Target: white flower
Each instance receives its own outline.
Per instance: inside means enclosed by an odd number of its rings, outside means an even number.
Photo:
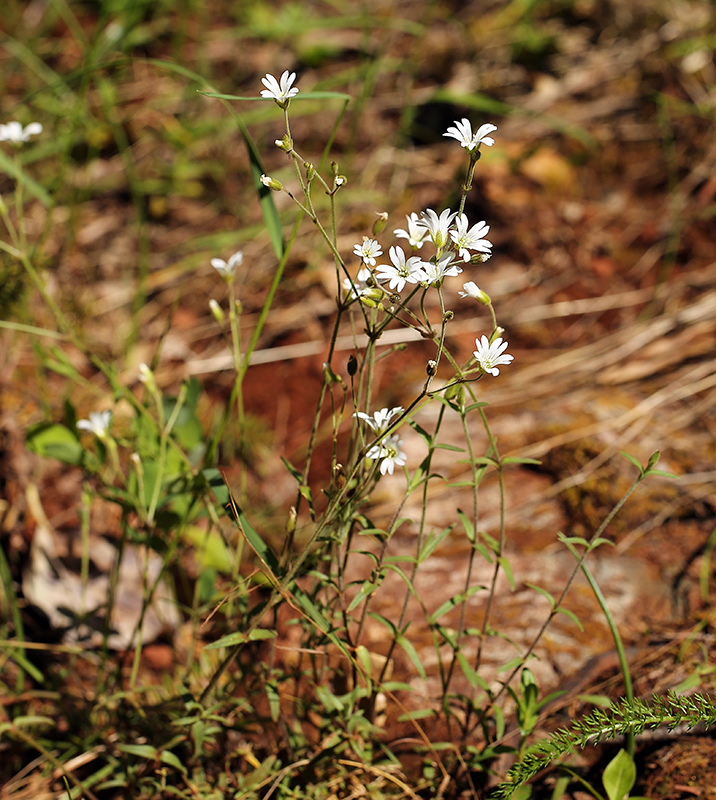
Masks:
[[[462,269],[456,262],[452,262],[453,257],[452,253],[448,253],[443,256],[435,263],[431,261],[421,263],[421,274],[418,278],[419,281],[431,284],[438,284],[446,277],[454,277],[461,273]]]
[[[421,249],[424,243],[423,239],[427,233],[427,228],[421,222],[417,213],[413,212],[408,216],[407,214],[408,230],[400,229],[396,229],[392,232],[399,238],[404,238],[408,240],[412,248]]]
[[[416,284],[421,278],[421,271],[422,263],[418,256],[412,256],[406,260],[404,252],[400,247],[394,246],[389,249],[389,255],[392,265],[380,265],[377,269],[376,274],[378,278],[390,281],[389,286],[389,290],[400,292],[404,287],[406,283]]]
[[[6,124],[0,124],[0,141],[10,141],[16,143],[25,142],[29,140],[30,136],[37,135],[42,133],[43,127],[40,123],[34,122],[23,128],[20,122],[12,121]]]
[[[471,281],[463,284],[464,291],[458,292],[459,296],[472,298],[483,304],[488,305],[491,303],[490,297],[473,282]]]
[[[84,430],[91,432],[100,439],[106,438],[107,433],[112,415],[111,411],[107,410],[102,412],[89,412],[89,420],[84,419],[77,421],[77,429]]]
[[[238,251],[232,255],[227,262],[219,258],[211,258],[211,264],[224,278],[228,280],[232,278],[237,266],[241,265],[243,258],[243,252]]]
[[[477,349],[473,354],[484,372],[495,376],[499,375],[498,365],[509,365],[512,361],[514,357],[509,354],[503,354],[509,344],[500,337],[497,337],[491,344],[487,337],[483,335],[480,340],[475,339]]]
[[[392,434],[384,439],[381,443],[375,445],[367,452],[366,457],[373,460],[382,459],[380,470],[382,475],[388,473],[393,474],[395,465],[402,466],[406,464],[406,453],[399,449],[403,443],[398,434]]]
[[[372,288],[368,284],[368,280],[371,276],[371,272],[369,268],[364,267],[360,269],[352,283],[348,277],[343,280],[343,286],[351,298],[359,296],[362,296]]]
[[[481,144],[492,146],[495,140],[487,134],[497,130],[497,126],[490,123],[483,124],[473,135],[470,121],[466,117],[460,121],[455,120],[454,127],[449,127],[447,131],[443,136],[455,138],[462,146],[471,152]]]
[[[471,256],[468,250],[476,250],[480,252],[489,253],[492,243],[482,237],[488,233],[490,226],[483,221],[478,223],[468,230],[469,221],[466,215],[462,213],[457,218],[455,225],[455,229],[449,232],[452,239],[456,246],[459,255],[466,262],[470,260]]]
[[[422,219],[419,224],[426,228],[433,242],[438,250],[442,249],[448,240],[448,232],[451,224],[456,216],[456,212],[451,212],[450,209],[446,209],[441,213],[439,217],[435,211],[430,208],[421,213]]]
[[[367,423],[376,435],[379,435],[389,428],[391,420],[396,416],[402,413],[404,409],[399,406],[389,409],[385,407],[378,411],[374,412],[373,417],[363,412],[355,412],[353,416],[357,417]]]
[[[261,81],[267,89],[261,91],[261,96],[268,99],[273,99],[279,103],[284,103],[300,91],[297,87],[291,88],[296,77],[296,73],[291,73],[287,70],[281,75],[280,82],[272,75],[268,73]]]
[[[357,244],[354,246],[353,253],[362,259],[364,263],[370,266],[375,266],[377,257],[381,255],[383,251],[380,245],[377,241],[365,237],[362,244]]]

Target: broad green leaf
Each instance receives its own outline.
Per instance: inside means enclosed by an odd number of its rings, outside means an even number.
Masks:
[[[636,767],[633,759],[623,748],[612,760],[604,770],[602,781],[609,800],[624,800],[628,795],[636,780]]]
[[[159,759],[161,762],[173,767],[183,773],[187,773],[187,769],[177,756],[172,751],[164,750],[159,755]]]
[[[29,430],[26,436],[26,446],[32,451],[43,457],[54,458],[65,463],[76,465],[81,463],[84,451],[76,434],[63,425],[56,423],[42,423]]]
[[[158,752],[156,747],[149,745],[120,744],[116,747],[119,750],[130,755],[133,755],[150,760],[155,760],[158,756]]]

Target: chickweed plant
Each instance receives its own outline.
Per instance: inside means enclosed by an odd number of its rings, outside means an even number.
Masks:
[[[649,724],[709,721],[716,710],[705,700],[692,705],[672,698],[651,708],[633,699],[622,642],[585,559],[606,541],[601,533],[634,489],[655,470],[658,453],[642,468],[630,490],[591,538],[559,537],[576,561],[559,597],[535,588],[551,608],[531,644],[502,666],[499,680],[485,674],[484,643],[504,634],[493,626],[498,578],[513,580],[508,556],[503,473],[511,465],[529,460],[503,457],[489,425],[483,397],[514,360],[490,297],[472,279],[471,270],[491,257],[488,221],[469,219],[464,210],[483,147],[499,147],[496,125],[458,120],[443,134],[465,151],[465,172],[457,209],[415,209],[391,233],[384,211],[349,251],[339,245],[341,195],[350,189],[350,177],[324,155],[315,164],[293,139],[290,110],[302,98],[347,99],[335,93],[301,93],[289,71],[264,77],[260,98],[215,97],[273,102],[283,116],[284,133],[275,143],[292,168],[290,180],[265,175],[256,145],[244,127],[257,189],[278,264],[256,327],[248,338],[241,329],[240,252],[217,254],[210,262],[228,286],[228,309],[212,299],[210,309],[232,352],[235,379],[225,410],[210,430],[198,416],[201,387],[196,380],[185,381],[175,397],[162,391],[155,376],[158,356],[128,383],[82,341],[50,292],[23,224],[25,173],[18,154],[30,137],[43,135],[39,123],[0,125],[0,138],[15,150],[15,197],[0,206],[9,241],[0,243],[5,255],[20,262],[55,318],[57,331],[4,322],[4,327],[77,348],[104,377],[109,390],[97,393],[97,408],[81,420],[68,399],[62,421],[47,421],[30,429],[25,440],[31,450],[84,471],[83,520],[97,497],[120,508],[121,535],[96,652],[70,647],[70,659],[90,659],[99,677],[80,732],[57,744],[46,731],[58,718],[49,701],[0,725],[15,747],[31,745],[72,787],[73,796],[108,790],[135,797],[299,797],[456,795],[467,789],[476,797],[484,791],[497,755],[510,751],[518,762],[495,796],[529,796],[522,784],[553,759],[611,733],[634,734]],[[220,446],[230,420],[248,437],[243,382],[302,220],[308,219],[334,262],[336,310],[311,430],[302,463],[285,465],[297,483],[280,550],[273,549],[253,524],[245,486],[227,487],[219,468]],[[528,666],[537,645],[557,614],[578,571],[589,579],[610,623],[628,689],[624,704],[534,746],[541,711],[547,702]],[[145,616],[170,574],[183,586],[181,612],[192,634],[184,664],[160,687],[142,686],[141,669]],[[121,659],[110,659],[113,607],[123,549],[134,545],[162,557],[159,574],[145,566],[142,606]],[[381,344],[388,330],[406,328],[431,347],[420,386],[397,407],[384,406],[375,365],[402,347]],[[470,543],[464,583],[459,593],[427,600],[415,588],[417,574],[455,536]],[[435,453],[450,450],[468,473],[461,508],[437,531],[426,520],[432,485],[447,481],[434,468]],[[56,685],[33,664],[19,613],[3,623],[17,692],[27,685]],[[425,679],[427,671],[408,609],[411,602],[420,606],[435,656],[439,690],[433,698],[419,697],[410,686],[410,671]],[[457,297],[475,303],[475,349],[466,361],[450,351],[449,337]],[[484,532],[477,507],[481,483],[488,472],[497,473],[502,498],[499,534]],[[46,367],[80,385],[89,384],[60,346],[37,346]],[[375,489],[388,480],[402,488],[388,521],[380,526],[370,519]],[[326,438],[332,443],[331,474],[316,494],[311,471],[318,443]],[[286,193],[301,214],[285,240],[272,194]],[[389,617],[374,604],[389,574],[397,575],[403,588]],[[447,415],[455,415],[465,436],[462,446],[440,441]],[[76,642],[88,640],[98,608],[75,614]],[[83,781],[74,773],[70,760],[90,751],[99,768]],[[632,757],[626,753],[605,779],[610,799],[630,791],[610,776]],[[1,564],[5,596],[17,610],[16,590],[5,558]],[[413,553],[394,552],[395,537],[406,528],[413,534]],[[415,420],[427,403],[438,406],[431,431]],[[348,330],[355,344],[347,361],[336,342]],[[83,527],[83,580],[91,552],[88,522]],[[473,419],[485,432],[486,452],[476,452]],[[475,580],[478,562],[490,565],[490,581],[483,585]],[[415,519],[405,517],[406,503],[417,496],[422,513]],[[422,457],[413,464],[406,441],[421,441]],[[384,631],[380,650],[369,644],[368,628]],[[191,543],[195,568],[186,568],[187,543]],[[397,661],[409,668],[396,675]]]

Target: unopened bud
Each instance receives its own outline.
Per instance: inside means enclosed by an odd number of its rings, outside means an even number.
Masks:
[[[149,367],[143,361],[139,366],[139,379],[145,386],[149,392],[153,394],[157,392],[157,385],[153,374]]]
[[[281,182],[264,174],[261,176],[260,180],[262,184],[273,191],[280,191],[284,188]]]
[[[216,300],[212,298],[209,302],[210,311],[215,320],[219,323],[223,323],[225,316],[223,310]]]
[[[431,377],[435,375],[437,371],[437,362],[432,359],[427,362],[426,369],[426,374]]]
[[[291,138],[287,134],[281,139],[275,140],[275,145],[286,152],[290,152],[293,148],[293,142]]]
[[[373,225],[372,230],[372,236],[378,236],[384,230],[387,224],[388,218],[388,212],[377,212],[377,218]]]

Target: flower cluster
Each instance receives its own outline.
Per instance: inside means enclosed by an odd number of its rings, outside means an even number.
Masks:
[[[471,225],[462,208],[456,212],[446,209],[439,213],[430,208],[419,213],[413,212],[406,216],[407,228],[392,231],[397,238],[406,240],[414,254],[408,256],[400,246],[391,246],[388,253],[390,264],[377,264],[384,251],[377,240],[366,237],[353,247],[353,254],[360,259],[361,265],[355,279],[345,278],[343,284],[347,298],[375,305],[382,292],[401,293],[407,284],[440,287],[446,277],[458,277],[466,263],[483,263],[490,258],[493,245],[486,237],[491,227],[483,220]],[[495,141],[490,134],[498,129],[493,123],[485,123],[474,131],[468,118],[462,118],[450,126],[444,136],[454,138],[470,154],[471,170],[479,157],[481,145],[492,146]],[[491,340],[484,336],[476,340],[476,349],[473,354],[482,373],[499,376],[499,366],[511,364],[513,356],[505,353],[508,343],[498,336],[496,327]],[[296,75],[285,70],[280,79],[268,74],[261,80],[266,88],[261,93],[262,97],[273,100],[284,109],[299,90],[293,85]],[[404,456],[400,450],[401,443],[395,433],[369,449],[366,457],[381,460],[381,473],[392,472],[395,464],[402,465]],[[403,412],[401,408],[383,409],[371,417],[359,411],[355,416],[366,422],[377,435],[385,432],[393,415]],[[460,296],[491,306],[490,297],[472,281],[466,281]],[[226,276],[234,275],[232,260],[241,256],[237,253],[227,264],[219,259],[212,259],[212,265]],[[432,242],[436,253],[427,259],[414,253],[421,250],[426,242]],[[282,184],[263,174],[260,182],[273,190],[282,191]],[[287,141],[281,140],[276,144],[287,150]],[[382,226],[374,227],[374,236],[382,231]],[[336,187],[345,181],[341,177],[335,179]]]
[[[14,121],[4,124],[0,124],[0,141],[9,141],[15,143],[27,142],[31,136],[40,134],[44,128],[40,123],[34,122],[23,128],[20,122]]]

